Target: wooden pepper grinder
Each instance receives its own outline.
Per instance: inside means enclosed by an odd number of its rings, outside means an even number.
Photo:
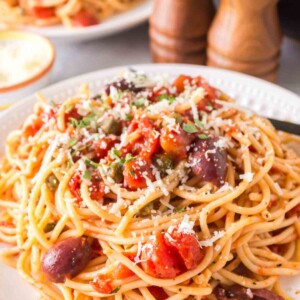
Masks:
[[[155,0],[153,12],[150,21],[150,27],[149,31],[151,42],[151,50],[152,60],[155,62],[204,64],[206,59],[207,33],[214,14],[214,8],[212,0]]]
[[[253,0],[249,1],[243,0],[221,0],[219,9],[208,35],[208,65],[239,71],[265,79],[274,82],[276,81],[279,60],[281,41],[281,34],[277,11],[277,0]]]

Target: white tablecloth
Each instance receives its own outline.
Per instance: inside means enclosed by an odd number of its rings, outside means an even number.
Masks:
[[[61,44],[56,44],[57,53],[57,57],[51,80],[52,83],[68,78],[88,72],[111,67],[132,64],[147,63],[151,62],[149,46],[148,29],[147,23],[135,28],[106,38],[93,41],[65,45]],[[293,40],[288,38],[284,38],[283,43],[278,84],[300,95],[300,41]]]

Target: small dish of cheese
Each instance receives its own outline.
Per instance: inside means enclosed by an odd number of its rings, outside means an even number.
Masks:
[[[45,86],[48,82],[50,72],[53,66],[55,55],[55,51],[51,42],[47,39],[38,35],[24,31],[0,31],[0,105],[5,105],[25,96]]]

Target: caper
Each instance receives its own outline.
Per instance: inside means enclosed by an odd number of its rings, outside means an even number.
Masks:
[[[51,173],[47,178],[46,180],[46,184],[49,190],[54,191],[57,189],[59,182],[59,181],[53,173]]]
[[[57,223],[55,222],[50,222],[52,223],[47,223],[47,224],[44,229],[44,232],[47,233],[53,231],[53,230],[55,227]]]
[[[153,157],[153,163],[158,170],[163,176],[167,175],[167,170],[172,169],[174,168],[173,161],[167,154],[163,153],[162,154],[158,154]]]
[[[109,168],[108,174],[116,183],[120,183],[123,182],[124,179],[123,174],[123,164],[120,162],[112,162]]]
[[[171,114],[170,117],[174,118],[176,122],[176,123],[181,125],[182,123],[182,115],[178,113],[175,113],[175,112]]]
[[[120,134],[121,132],[121,125],[118,121],[113,118],[109,118],[104,120],[101,125],[101,128],[105,134]]]

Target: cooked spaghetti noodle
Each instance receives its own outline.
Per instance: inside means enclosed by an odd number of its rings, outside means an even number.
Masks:
[[[83,85],[78,96],[67,99],[61,104],[47,102],[41,94],[33,112],[20,128],[9,134],[6,145],[6,153],[0,168],[0,240],[12,246],[1,251],[2,260],[15,268],[24,279],[37,288],[45,299],[130,299],[202,299],[213,296],[219,299],[227,299],[225,290],[231,286],[231,296],[235,293],[235,284],[253,300],[258,295],[263,299],[283,299],[270,290],[283,294],[278,284],[278,276],[296,276],[300,270],[300,223],[299,219],[300,197],[300,157],[287,145],[292,141],[299,143],[299,138],[275,130],[267,120],[239,107],[233,100],[211,86],[201,77],[179,76],[174,82],[145,76],[137,72],[128,72],[115,81],[109,83],[94,98],[90,94],[87,85]]]
[[[19,25],[48,26],[62,24],[68,27],[82,27],[95,25],[110,17],[115,14],[129,10],[137,4],[141,0],[0,0],[0,26],[15,26]]]

